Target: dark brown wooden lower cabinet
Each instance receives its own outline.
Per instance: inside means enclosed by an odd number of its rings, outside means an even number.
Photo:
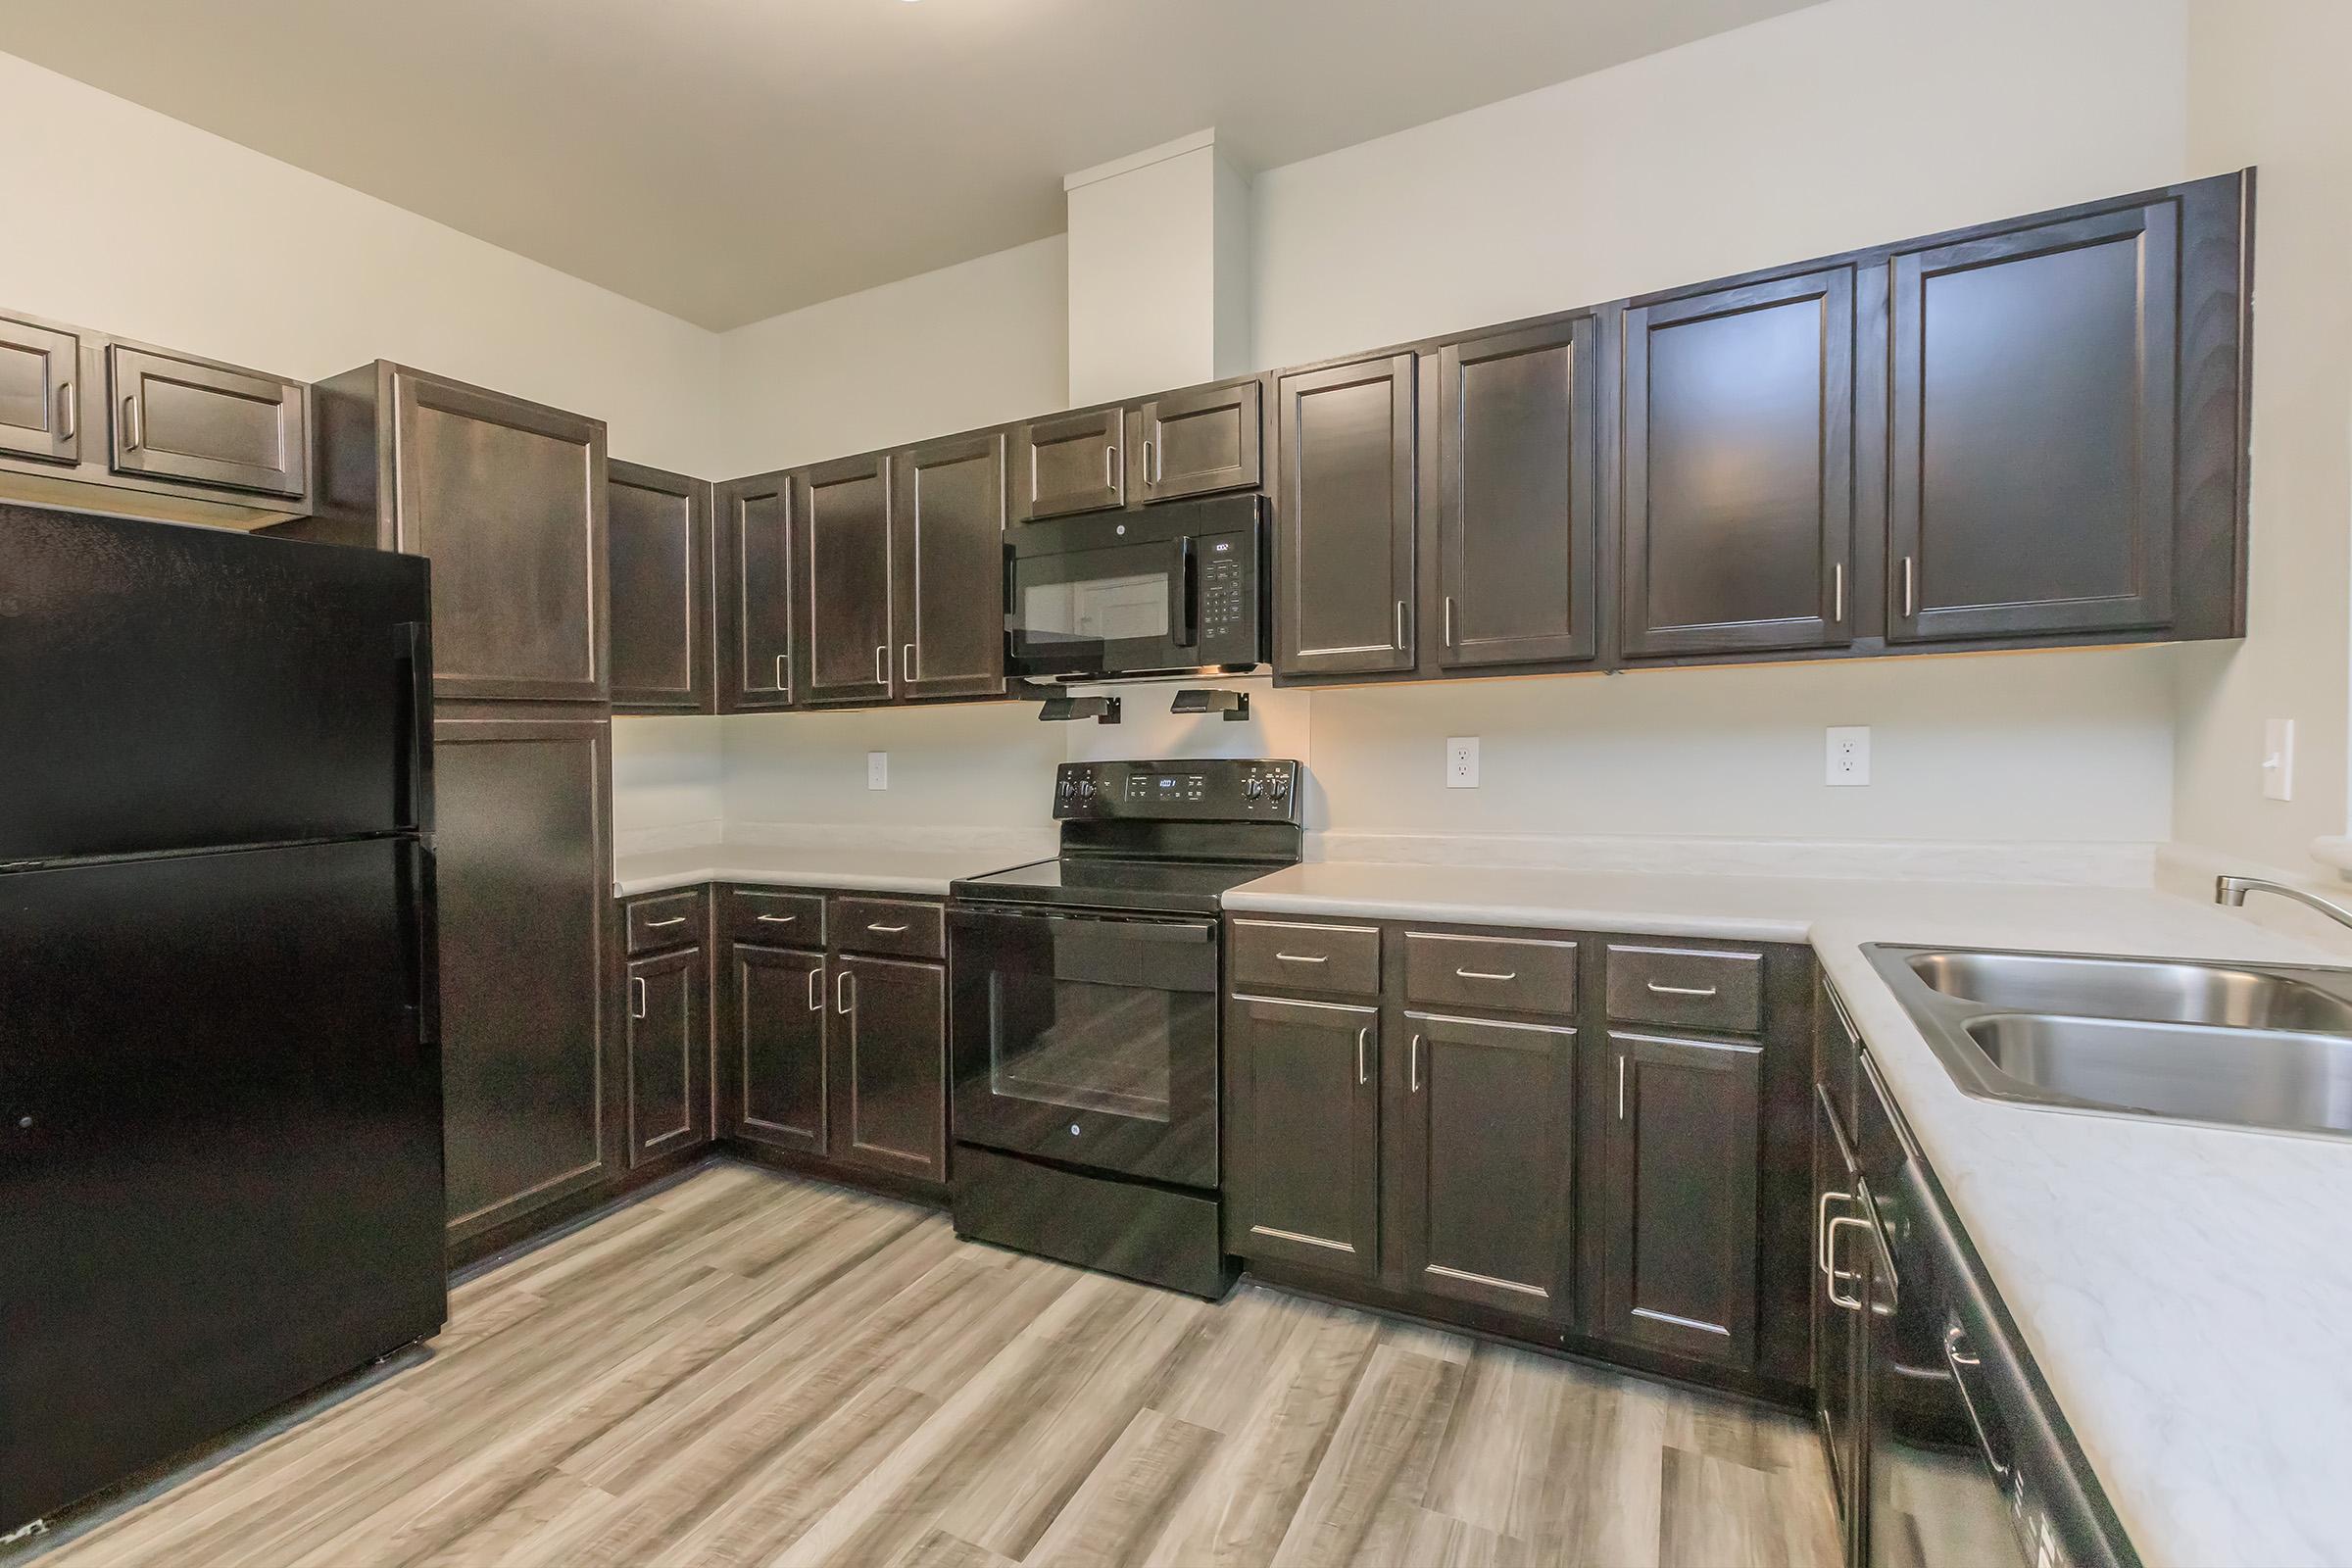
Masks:
[[[708,1025],[709,979],[706,950],[693,947],[633,960],[626,966],[629,1160],[632,1167],[708,1143],[710,1136],[710,1031]]]
[[[1575,1029],[1408,1013],[1401,1015],[1407,1045],[1400,1107],[1385,1138],[1392,1222],[1399,1229],[1407,1289],[1561,1324],[1574,1316],[1575,1250],[1574,1196],[1577,1036]]]
[[[717,1052],[721,1064],[722,1100],[721,1130],[732,1138],[793,1152],[822,1157],[827,1148],[825,1031],[828,1004],[828,965],[824,953],[774,949],[738,942],[731,944],[720,991]]]
[[[1602,1337],[1741,1369],[1754,1361],[1759,1291],[1758,1187],[1763,1048],[1759,1045],[1615,1032],[1609,1036],[1611,1111],[1607,1121],[1598,1219],[1604,1230],[1600,1319],[1592,1327]]]
[[[1380,1152],[1380,1021],[1378,1008],[1234,997],[1227,1007],[1227,1247],[1238,1255],[1370,1278],[1379,1267]]]
[[[948,1177],[947,1111],[946,970],[941,964],[845,955],[836,960],[834,1008],[827,1026],[828,1098],[831,1128],[830,1157],[844,1162],[921,1182],[944,1183]]]
[[[453,1243],[500,1229],[619,1172],[618,1135],[608,1138],[606,1047],[607,925],[612,909],[609,838],[609,723],[603,719],[513,718],[462,710],[435,722],[436,842],[449,1227]]]

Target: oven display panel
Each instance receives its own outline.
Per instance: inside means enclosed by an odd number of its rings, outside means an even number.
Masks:
[[[1130,805],[1156,802],[1202,802],[1205,798],[1205,776],[1198,774],[1131,773],[1127,781],[1126,800]]]

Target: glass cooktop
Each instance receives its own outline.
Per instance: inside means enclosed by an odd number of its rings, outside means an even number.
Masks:
[[[1223,893],[1281,869],[1280,863],[1137,858],[1108,856],[1081,856],[1050,860],[953,883],[952,894],[962,901],[1053,905],[1108,909],[1216,914]]]

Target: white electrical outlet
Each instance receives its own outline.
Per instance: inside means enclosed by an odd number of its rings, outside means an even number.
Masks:
[[[1826,784],[1836,787],[1866,786],[1870,784],[1870,756],[1871,732],[1869,726],[1838,726],[1827,728]]]
[[[1480,740],[1475,737],[1448,738],[1446,744],[1445,784],[1448,788],[1477,788],[1480,784]]]
[[[866,783],[869,790],[888,790],[888,754],[884,752],[868,752],[866,756]]]
[[[2271,719],[2266,721],[2263,760],[2261,764],[2264,797],[2281,802],[2292,800],[2295,721],[2291,719]]]

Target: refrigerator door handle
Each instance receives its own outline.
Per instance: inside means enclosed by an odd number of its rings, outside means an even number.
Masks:
[[[404,868],[402,893],[408,904],[414,947],[412,961],[416,988],[414,1005],[418,1025],[418,1045],[430,1049],[439,1045],[440,1011],[436,935],[433,915],[436,868],[432,853],[419,839],[403,840]]]
[[[426,623],[414,621],[400,623],[395,629],[399,648],[398,661],[406,672],[399,720],[403,727],[400,744],[404,766],[398,814],[401,824],[422,834],[430,832],[430,730],[432,699]]]

